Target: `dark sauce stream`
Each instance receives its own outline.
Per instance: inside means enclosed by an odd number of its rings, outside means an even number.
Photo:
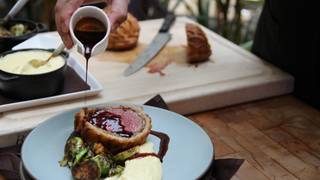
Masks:
[[[95,18],[91,17],[85,17],[81,19],[77,22],[77,23],[74,30],[74,33],[77,38],[84,46],[84,55],[86,59],[86,84],[87,82],[88,62],[91,55],[92,48],[99,42],[103,39],[106,34],[106,28],[104,24],[102,22]]]

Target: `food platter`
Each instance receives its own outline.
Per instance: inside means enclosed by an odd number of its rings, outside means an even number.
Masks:
[[[214,156],[214,147],[208,135],[196,124],[190,120],[182,116],[172,112],[158,108],[147,106],[142,106],[145,112],[151,117],[153,130],[163,132],[169,135],[170,139],[169,149],[163,161],[163,179],[195,179],[201,176],[208,168]],[[64,167],[60,167],[58,161],[64,156],[64,145],[68,137],[73,130],[74,114],[80,109],[75,109],[60,114],[48,120],[37,127],[29,134],[24,143],[22,149],[22,158],[24,166],[30,175],[37,179],[58,179],[63,180],[72,179],[69,169]],[[156,148],[159,146],[159,139],[150,135],[147,140],[153,142]]]

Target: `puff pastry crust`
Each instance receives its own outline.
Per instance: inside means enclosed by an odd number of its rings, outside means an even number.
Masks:
[[[207,38],[205,34],[201,28],[194,24],[188,23],[185,28],[186,29],[187,39],[187,61],[190,63],[195,63],[202,62],[208,60],[212,53],[210,45]]]
[[[120,25],[116,30],[115,32],[111,32],[109,37],[109,41],[108,48],[106,49],[119,51],[122,50],[128,50],[133,48],[136,47],[139,38],[140,28],[139,24],[137,20],[133,15],[129,14],[128,15],[127,20]]]
[[[110,110],[120,108],[126,111],[133,111],[142,121],[141,128],[139,132],[134,132],[131,137],[123,137],[113,132],[107,131],[92,124],[88,121],[91,113],[96,111],[101,108],[84,108],[77,112],[75,116],[74,127],[76,132],[80,134],[82,138],[84,138],[86,142],[91,143],[100,142],[112,152],[117,152],[128,149],[141,144],[145,143],[146,139],[150,132],[152,127],[151,122],[151,118],[144,112],[142,108],[125,106],[108,106],[104,107],[101,107],[107,111]]]

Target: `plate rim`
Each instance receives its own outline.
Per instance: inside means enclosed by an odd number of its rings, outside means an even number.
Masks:
[[[23,150],[25,147],[26,142],[31,140],[28,140],[37,130],[38,129],[44,126],[50,121],[51,121],[61,115],[70,113],[71,112],[76,110],[80,110],[81,108],[107,106],[121,105],[126,106],[136,106],[144,108],[145,107],[157,110],[158,111],[162,111],[167,113],[172,114],[186,120],[186,121],[190,123],[202,132],[209,140],[210,144],[210,149],[213,151],[210,151],[211,155],[210,161],[208,163],[202,173],[198,175],[197,179],[201,178],[208,170],[215,159],[215,149],[214,142],[210,137],[206,131],[199,125],[190,119],[182,115],[172,111],[154,106],[137,104],[124,102],[113,102],[109,103],[101,103],[87,106],[83,106],[70,109],[59,113],[47,119],[41,123],[36,126],[27,136],[24,141],[21,148],[21,160],[24,167],[26,171],[32,178],[37,179],[28,168],[25,164],[24,159]]]

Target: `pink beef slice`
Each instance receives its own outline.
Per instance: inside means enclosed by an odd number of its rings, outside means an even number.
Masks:
[[[143,121],[139,115],[135,112],[129,109],[119,108],[115,108],[108,110],[108,111],[117,115],[121,116],[121,118],[120,122],[122,126],[123,126],[125,131],[132,132],[138,132],[142,130],[143,128]]]

